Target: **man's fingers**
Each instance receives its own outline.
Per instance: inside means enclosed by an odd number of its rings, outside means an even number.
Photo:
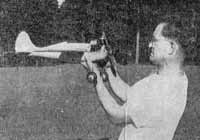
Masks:
[[[106,46],[104,44],[101,48],[101,51],[105,53],[107,53]]]
[[[82,58],[82,62],[83,61],[81,64],[87,68],[91,70],[93,69],[94,66],[96,69],[97,65],[96,63],[92,63],[95,61],[105,59],[108,54],[107,50],[106,49],[104,44],[101,48],[101,50],[94,52],[85,52]]]
[[[81,63],[86,69],[90,69],[89,68],[87,60],[88,62],[87,58],[87,55],[89,54],[85,53],[81,59]]]
[[[82,65],[86,68],[88,68],[86,62],[87,61],[81,61],[81,65]]]
[[[100,55],[99,59],[105,59],[108,54],[108,52],[105,47],[105,46],[104,44],[101,48],[100,52],[99,53],[99,57]]]
[[[89,53],[85,53],[82,58],[81,63],[85,68],[90,70],[90,72],[93,68],[93,64],[91,60],[89,59],[88,58]]]

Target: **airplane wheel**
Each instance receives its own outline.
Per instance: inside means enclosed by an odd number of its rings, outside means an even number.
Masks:
[[[88,82],[90,83],[94,83],[94,85],[97,81],[97,77],[96,73],[92,72],[88,72],[87,77]]]

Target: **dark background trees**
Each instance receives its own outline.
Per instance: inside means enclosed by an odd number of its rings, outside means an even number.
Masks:
[[[56,0],[11,0],[13,1],[3,0],[0,3],[0,42],[1,64],[3,66],[30,65],[41,65],[58,64],[59,62],[51,60],[39,58],[29,58],[23,55],[17,56],[11,53],[5,53],[7,52],[14,51],[14,44],[18,33],[22,30],[27,31],[30,35],[33,42],[38,46],[42,46],[63,41],[76,42],[88,42],[92,39],[100,37],[102,31],[105,31],[110,43],[114,49],[117,62],[125,64],[135,62],[136,46],[136,35],[138,31],[140,32],[139,45],[140,48],[139,53],[139,63],[149,63],[148,58],[148,51],[147,46],[154,28],[155,28],[157,24],[167,18],[172,19],[180,19],[185,28],[184,33],[186,37],[184,46],[186,53],[186,63],[191,64],[200,64],[200,58],[199,29],[200,9],[199,11],[200,1],[184,0],[174,1],[176,0],[151,0],[147,1],[143,0],[112,0],[108,1],[104,0],[68,0],[64,2],[60,9],[58,8]]]

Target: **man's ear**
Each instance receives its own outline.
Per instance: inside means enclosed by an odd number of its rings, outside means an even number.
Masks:
[[[169,53],[167,54],[171,55],[175,54],[178,46],[177,45],[175,42],[170,42],[171,47]]]

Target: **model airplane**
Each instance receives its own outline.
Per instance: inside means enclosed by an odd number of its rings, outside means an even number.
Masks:
[[[75,54],[77,53],[83,52],[81,53],[87,52],[96,51],[100,50],[102,46],[106,46],[105,47],[108,53],[107,57],[105,59],[96,61],[93,63],[97,63],[97,64],[101,69],[101,75],[104,81],[108,81],[108,77],[104,69],[108,62],[110,63],[110,66],[113,74],[116,76],[116,73],[114,65],[115,65],[115,59],[114,59],[112,50],[109,44],[104,32],[103,33],[100,39],[91,41],[90,43],[74,43],[62,42],[50,45],[49,46],[39,47],[35,45],[34,45],[29,36],[25,31],[21,31],[17,37],[15,44],[15,53],[27,53],[29,57],[30,56],[36,56],[52,58],[59,58],[60,54],[64,52],[70,54],[74,54],[69,56],[74,57],[78,56]],[[87,78],[89,82],[95,82],[96,80],[96,75],[94,72],[90,71],[89,71],[87,75]],[[71,59],[80,61],[77,63],[82,63],[82,60],[74,58],[71,58]],[[67,60],[64,62],[68,62]],[[78,62],[73,62],[76,63]]]

